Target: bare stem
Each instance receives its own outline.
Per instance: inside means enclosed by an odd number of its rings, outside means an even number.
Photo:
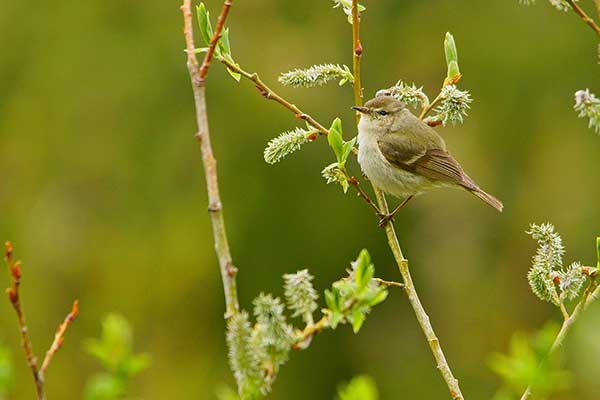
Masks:
[[[37,359],[34,354],[26,323],[25,313],[20,300],[20,295],[19,291],[21,278],[21,262],[14,262],[12,244],[9,242],[5,242],[5,258],[9,271],[11,279],[11,286],[5,290],[16,313],[21,337],[21,342],[25,355],[26,361],[32,372],[36,388],[36,392],[38,400],[45,399],[43,380],[39,373]]]
[[[184,20],[184,31],[187,53],[187,65],[192,85],[196,111],[196,116],[198,131],[196,135],[201,150],[208,195],[208,210],[210,214],[216,251],[219,261],[226,302],[226,318],[230,317],[239,311],[236,281],[237,268],[233,265],[227,237],[222,204],[219,191],[217,169],[217,163],[212,151],[208,122],[205,89],[205,82],[206,72],[201,76],[197,59],[194,52],[195,47],[193,37],[191,0],[184,0],[181,8]],[[219,25],[222,30],[231,2],[230,0],[226,0],[223,10],[219,18]],[[214,50],[221,31],[217,29],[210,45]],[[210,50],[205,57],[206,70],[210,62],[209,56]]]
[[[586,12],[579,6],[575,0],[566,0],[576,14],[589,26],[593,29],[598,36],[600,36],[600,28],[592,18],[588,16]],[[600,0],[594,0],[597,8],[598,8],[600,14]]]
[[[453,375],[444,355],[439,341],[431,325],[429,318],[420,301],[412,280],[408,265],[408,261],[404,257],[392,222],[390,221],[385,225],[385,229],[389,246],[397,263],[404,282],[404,288],[421,328],[425,335],[437,364],[439,370],[448,387],[452,399],[458,400],[462,400],[463,398],[457,379]],[[362,91],[360,75],[360,61],[362,53],[362,48],[359,35],[359,23],[360,23],[357,0],[353,0],[352,4],[353,36],[353,63],[354,69],[353,74],[355,79],[354,83],[355,105],[362,105]],[[385,214],[389,214],[389,209],[383,192],[373,185],[373,189],[376,195],[378,203],[378,209]],[[355,50],[360,48],[360,52]],[[435,104],[435,99],[431,107]]]
[[[70,323],[74,320],[78,313],[78,301],[75,300],[72,310],[68,315],[64,322],[59,326],[52,344],[46,355],[41,367],[38,369],[37,359],[34,354],[26,323],[25,313],[21,303],[19,291],[20,287],[22,272],[20,261],[14,261],[13,254],[13,248],[11,242],[5,242],[5,258],[11,280],[11,286],[5,290],[16,313],[21,337],[21,341],[27,363],[32,372],[36,389],[37,400],[45,400],[44,385],[44,375],[54,355],[60,348],[64,340],[64,336]]]
[[[313,118],[298,108],[295,104],[291,103],[282,97],[264,83],[256,72],[252,73],[245,71],[240,66],[224,59],[219,60],[231,70],[238,73],[243,77],[254,83],[255,86],[262,96],[266,99],[275,101],[290,111],[294,113],[297,118],[304,120],[313,127],[322,135],[326,135],[329,133],[328,129],[319,123]]]
[[[571,315],[565,319],[558,334],[557,335],[553,343],[547,356],[549,358],[561,347],[566,337],[572,326],[577,320],[581,314],[600,294],[600,288],[596,280],[592,278],[588,286],[584,292],[581,299],[574,309]],[[526,400],[530,398],[532,394],[532,389],[530,385],[522,395],[521,400]]]
[[[361,59],[363,50],[360,38],[360,15],[358,9],[358,0],[352,0],[352,35],[353,39],[352,43],[353,47],[353,69],[354,83],[353,81],[355,105],[358,106],[362,106],[363,102],[363,90],[361,80]],[[358,125],[361,116],[359,112],[356,110],[355,117],[357,125]]]
[[[79,312],[79,304],[78,300],[75,300],[72,306],[70,313],[66,316],[64,320],[59,326],[57,330],[53,341],[49,349],[46,354],[41,367],[39,371],[39,374],[43,382],[45,374],[54,356],[62,346],[66,332],[71,323],[75,320]]]

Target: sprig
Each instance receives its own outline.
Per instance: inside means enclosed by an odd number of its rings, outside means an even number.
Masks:
[[[312,284],[313,277],[306,269],[298,271],[294,274],[287,274],[283,276],[286,301],[289,309],[293,311],[292,317],[302,317],[305,323],[310,325],[314,322],[313,317],[313,313],[318,307],[316,302],[318,295]]]
[[[334,4],[333,8],[338,8],[338,7],[342,8],[342,9],[347,16],[348,20],[349,23],[352,24],[352,1],[350,0],[333,0]],[[362,12],[366,10],[366,7],[361,4],[358,4],[357,9],[358,7],[358,12]]]
[[[573,300],[579,296],[587,279],[593,272],[590,268],[585,268],[578,262],[574,262],[567,267],[563,267],[563,258],[565,251],[560,235],[555,230],[554,226],[549,223],[538,225],[533,223],[528,232],[538,243],[538,247],[532,261],[532,266],[528,273],[528,280],[534,294],[543,301],[551,302],[560,307],[565,300]]]
[[[575,103],[574,108],[580,118],[588,118],[589,122],[588,123],[589,128],[593,129],[596,133],[600,133],[600,100],[592,92],[591,94],[588,88],[584,90],[580,90],[575,93]]]
[[[264,161],[270,164],[275,164],[290,154],[300,149],[302,145],[311,141],[315,140],[318,134],[318,130],[310,129],[295,128],[294,130],[284,132],[277,137],[270,140],[264,151]]]
[[[423,108],[428,106],[430,102],[428,97],[424,92],[422,87],[417,87],[414,83],[410,85],[407,84],[402,81],[398,81],[395,85],[387,89],[379,90],[376,94],[376,96],[391,96],[411,107],[419,107]]]
[[[469,92],[460,90],[454,85],[448,85],[442,88],[440,95],[441,100],[439,104],[435,109],[436,114],[433,119],[441,122],[445,126],[449,123],[455,124],[458,122],[463,124],[464,118],[468,115],[468,111],[473,100],[472,99]]]
[[[348,82],[352,83],[354,82],[354,78],[350,70],[346,65],[328,64],[323,64],[319,65],[314,65],[306,69],[297,69],[281,74],[278,80],[283,85],[298,88],[306,87],[307,88],[321,86],[333,80],[339,80],[339,85],[341,86]]]
[[[197,22],[200,32],[201,37],[205,45],[209,46],[212,38],[214,34],[210,18],[210,14],[203,3],[200,3],[196,8],[197,14]],[[224,28],[215,49],[215,57],[220,60],[225,60],[233,64],[237,65],[232,56],[229,35],[229,28]],[[239,82],[241,78],[241,74],[238,73],[229,68],[227,68],[228,73],[237,81]],[[208,47],[204,47],[196,49],[196,53],[199,53],[208,51]]]

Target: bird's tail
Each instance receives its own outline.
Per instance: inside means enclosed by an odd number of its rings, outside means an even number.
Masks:
[[[493,196],[478,188],[470,191],[472,193],[479,198],[500,212],[504,211],[503,210],[503,203],[497,199]]]

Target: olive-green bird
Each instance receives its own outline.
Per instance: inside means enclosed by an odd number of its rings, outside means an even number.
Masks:
[[[382,215],[381,226],[385,225],[394,215],[401,208],[414,196],[435,187],[457,187],[465,189],[499,211],[503,210],[503,205],[498,199],[482,190],[464,171],[460,165],[448,152],[444,141],[435,130],[410,112],[403,103],[389,96],[379,96],[368,101],[362,106],[352,107],[362,114],[358,129],[358,161],[364,173],[375,186],[392,195],[405,200],[389,215]]]

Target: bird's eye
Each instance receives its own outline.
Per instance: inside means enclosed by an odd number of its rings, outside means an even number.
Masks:
[[[384,110],[380,110],[378,111],[377,111],[379,115],[385,116],[388,115],[388,112]]]

